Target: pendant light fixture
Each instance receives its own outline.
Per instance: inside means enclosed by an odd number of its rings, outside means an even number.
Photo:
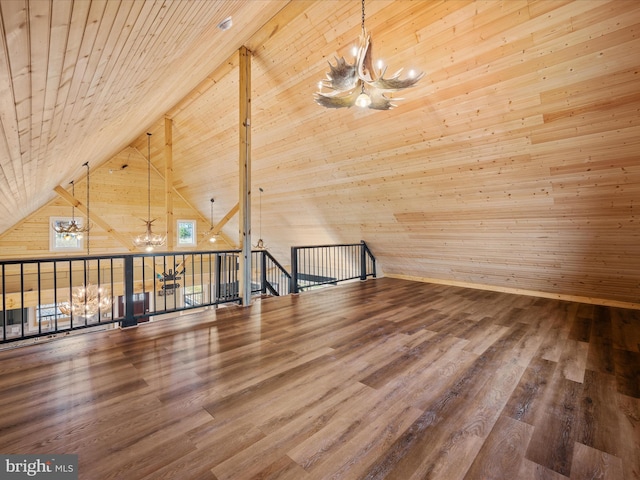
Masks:
[[[84,226],[79,225],[75,219],[75,205],[72,205],[72,219],[68,222],[60,222],[54,223],[52,227],[57,234],[62,234],[65,240],[69,240],[72,238],[82,239],[84,234],[89,231],[88,206],[88,199],[87,201],[87,220]],[[72,179],[70,183],[72,187],[72,195],[75,200],[75,183]],[[87,197],[88,195],[88,177],[87,179]]]
[[[137,236],[134,240],[134,245],[139,248],[143,248],[148,252],[153,251],[155,247],[165,245],[166,237],[159,234],[154,234],[152,231],[152,224],[156,219],[151,220],[150,215],[151,189],[151,172],[150,149],[150,141],[151,133],[147,133],[148,143],[148,214],[146,222],[145,220],[146,228],[146,233]]]
[[[213,215],[213,210],[214,198],[211,198],[210,201],[211,206],[210,211],[210,229],[208,234],[210,243],[216,243],[218,234],[214,232]]]
[[[362,0],[362,10],[361,33],[353,64],[347,63],[344,58],[336,59],[335,67],[329,61],[330,72],[326,74],[326,80],[319,82],[319,91],[315,93],[315,100],[319,105],[329,108],[341,108],[354,106],[378,110],[388,110],[396,106],[391,100],[402,100],[397,98],[393,99],[386,95],[392,92],[397,92],[415,85],[423,77],[424,73],[411,70],[405,79],[400,79],[401,69],[388,78],[383,78],[387,68],[380,60],[374,68],[372,57],[372,46],[371,35],[365,30],[365,0]],[[321,91],[323,87],[328,88],[326,92]]]
[[[259,193],[260,191],[259,198],[259,238],[256,245],[255,244],[255,248],[263,250],[267,248],[266,247],[262,238],[261,231],[261,214],[262,194],[264,190],[260,186],[259,189]]]
[[[79,317],[89,318],[101,312],[105,312],[112,307],[112,298],[108,290],[96,285],[88,284],[73,289],[70,301],[59,305],[60,311],[65,315],[71,315]],[[83,165],[86,169],[86,224],[81,231],[87,233],[86,245],[87,253],[87,257],[90,253],[90,231],[91,227],[90,222],[90,172],[89,163],[85,162]],[[77,234],[77,238],[82,238],[81,234]],[[85,273],[87,266],[87,262],[85,259]]]

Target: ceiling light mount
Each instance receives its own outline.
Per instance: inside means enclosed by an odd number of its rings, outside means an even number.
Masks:
[[[221,21],[216,27],[222,31],[227,31],[233,26],[232,17],[230,16]]]

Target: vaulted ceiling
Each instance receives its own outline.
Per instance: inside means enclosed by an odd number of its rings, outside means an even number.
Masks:
[[[253,229],[275,252],[286,256],[291,245],[368,240],[385,273],[634,302],[640,291],[640,243],[638,223],[640,188],[640,2],[633,0],[392,0],[366,1],[366,27],[372,33],[374,58],[383,58],[391,73],[404,66],[426,72],[417,86],[403,92],[394,110],[326,109],[314,103],[313,94],[337,56],[352,61],[350,50],[360,34],[361,4],[359,0],[204,0],[88,1],[0,0],[0,133],[0,232],[5,231],[56,197],[53,188],[81,175],[83,162],[112,169],[136,162],[144,174],[147,130],[153,134],[151,158],[156,169],[163,170],[165,117],[173,123],[173,187],[207,218],[212,195],[216,197],[216,219],[229,212],[238,201],[238,49],[244,45],[252,52],[252,139]],[[231,15],[234,27],[224,32],[216,26]],[[231,221],[224,232],[237,238],[237,223]]]

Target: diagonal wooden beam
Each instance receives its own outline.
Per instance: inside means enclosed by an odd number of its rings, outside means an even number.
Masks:
[[[219,235],[230,245],[235,246],[232,240],[225,234],[221,231],[225,224],[238,213],[239,209],[239,203],[237,203],[212,229],[212,233]],[[205,243],[209,239],[205,238],[198,242],[198,247]]]
[[[236,204],[214,228],[214,232],[219,234],[225,241],[227,243],[235,249],[237,246],[237,242],[235,242],[229,237],[221,231],[224,226],[239,210],[239,204]],[[188,201],[176,188],[172,186],[172,192],[182,200],[191,210],[195,211],[201,221],[202,220],[208,224],[210,220]],[[164,180],[164,176],[162,172],[151,163],[151,169],[159,176]],[[146,157],[137,149],[134,147],[130,148],[146,161]]]
[[[130,251],[135,251],[135,249],[130,238],[126,237],[115,230],[105,221],[94,213],[92,217],[88,220],[98,225],[126,248]],[[85,205],[72,195],[65,189],[59,185],[53,189],[56,193],[71,205],[76,208],[85,215],[88,213]]]

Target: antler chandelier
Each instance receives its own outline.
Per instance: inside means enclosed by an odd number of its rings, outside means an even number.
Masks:
[[[147,133],[148,139],[148,214],[146,222],[145,220],[146,228],[146,233],[137,236],[134,240],[134,245],[140,248],[144,247],[147,252],[153,251],[155,247],[164,245],[165,243],[166,237],[162,235],[152,233],[152,224],[155,220],[150,220],[150,201],[151,196],[150,175],[151,170],[150,151],[150,141],[151,133]]]
[[[388,93],[395,92],[414,86],[424,76],[423,72],[417,73],[412,70],[406,79],[400,79],[401,69],[388,78],[383,78],[387,68],[379,60],[375,68],[373,64],[371,35],[365,30],[365,0],[362,0],[362,29],[355,57],[355,64],[347,63],[343,57],[337,58],[335,67],[329,61],[330,72],[326,74],[326,79],[319,83],[320,90],[315,93],[315,100],[319,105],[329,108],[339,108],[355,106],[379,110],[388,110],[396,106],[391,100],[402,100],[398,98],[394,99],[387,96]],[[329,88],[328,92],[322,92],[322,87]]]
[[[65,239],[75,238],[82,239],[85,232],[86,233],[90,231],[89,219],[89,169],[88,162],[82,165],[87,167],[87,216],[86,225],[80,226],[75,219],[75,205],[72,205],[72,219],[68,222],[60,222],[53,225],[55,232],[63,235]],[[72,195],[75,200],[75,183],[72,179],[70,183],[72,187]]]
[[[65,315],[72,315],[82,317],[92,317],[100,311],[105,311],[111,308],[112,303],[112,299],[108,292],[104,289],[95,285],[89,284],[89,285],[76,288],[73,292],[70,302],[59,305],[60,311]]]

